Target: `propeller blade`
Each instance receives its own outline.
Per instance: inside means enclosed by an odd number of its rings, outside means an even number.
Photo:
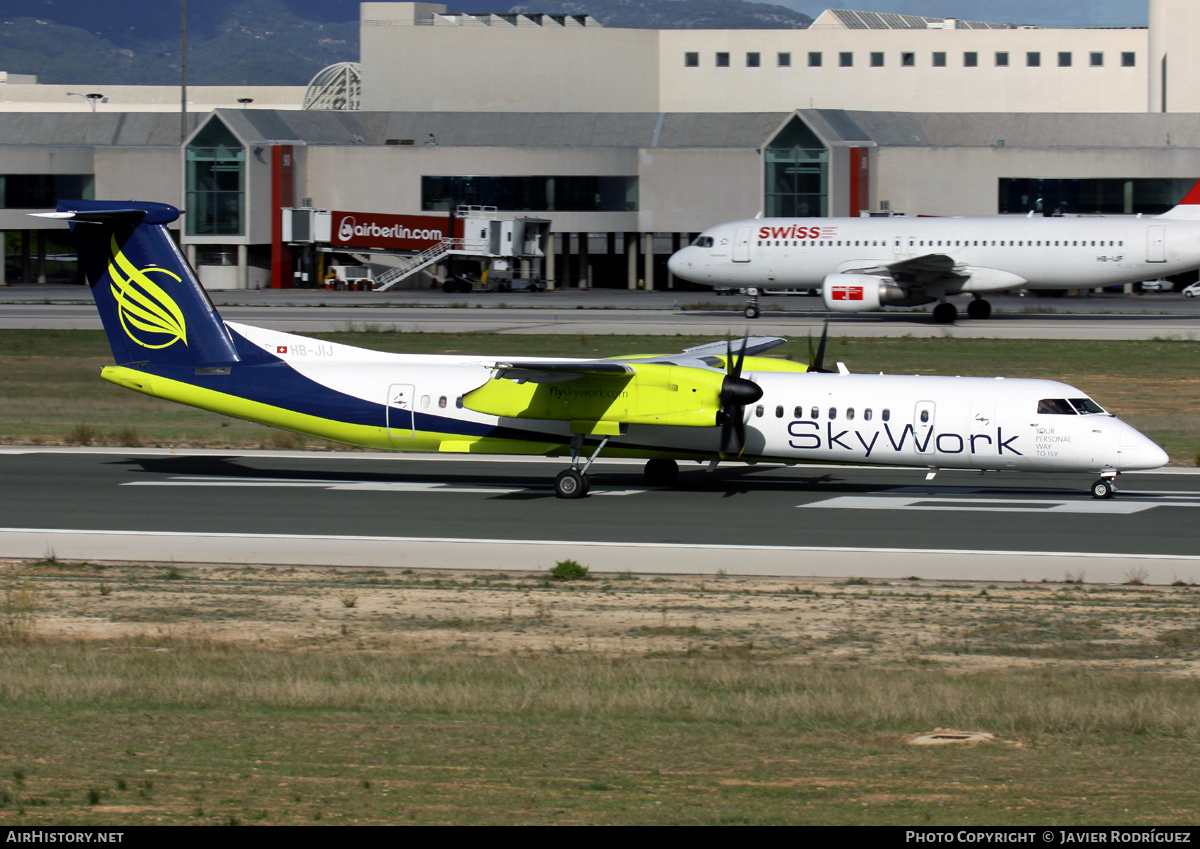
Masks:
[[[826,316],[820,341],[815,357],[814,357],[812,349],[811,331],[809,335],[809,372],[829,373],[829,370],[825,369],[823,364],[828,334],[829,322],[828,316]]]

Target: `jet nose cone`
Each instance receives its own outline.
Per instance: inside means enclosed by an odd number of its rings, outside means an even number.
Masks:
[[[676,276],[682,276],[686,268],[686,260],[683,258],[688,248],[683,248],[670,257],[667,264],[670,272]]]

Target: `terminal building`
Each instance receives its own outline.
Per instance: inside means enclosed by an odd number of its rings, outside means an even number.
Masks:
[[[78,98],[27,94],[41,87],[18,77],[0,85],[39,107],[21,110],[18,97],[0,107],[0,228],[6,232],[5,278],[11,282],[75,278],[61,230],[25,214],[51,207],[55,197],[134,197],[182,206],[179,239],[209,288],[319,285],[324,275],[308,251],[340,251],[386,267],[421,245],[372,244],[370,216],[405,216],[396,226],[453,236],[458,206],[494,208],[499,216],[549,221],[537,272],[563,286],[672,288],[665,259],[696,233],[720,221],[756,216],[1154,214],[1176,203],[1200,174],[1200,57],[1190,47],[1200,35],[1200,5],[1191,0],[1150,0],[1149,28],[1047,29],[950,19],[827,10],[806,30],[635,30],[604,27],[585,15],[451,15],[437,3],[361,3],[361,60],[353,70],[334,69],[307,88],[213,93],[214,109],[193,105],[184,117],[163,107],[165,93],[144,97],[158,105],[139,109],[133,94],[86,101],[94,86]],[[305,243],[283,225],[292,208],[327,210],[356,218],[359,238],[346,239],[334,228],[328,244]],[[435,286],[450,273],[449,263],[432,265],[402,285]]]

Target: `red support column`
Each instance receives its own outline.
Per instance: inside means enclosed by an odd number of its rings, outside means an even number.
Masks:
[[[277,145],[271,148],[272,176],[272,193],[271,202],[272,218],[271,231],[272,235],[271,258],[271,289],[292,288],[293,279],[292,252],[282,241],[282,209],[294,207],[294,162],[293,147],[289,145]]]

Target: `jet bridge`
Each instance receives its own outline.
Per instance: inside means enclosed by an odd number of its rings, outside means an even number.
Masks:
[[[550,220],[525,217],[503,218],[495,207],[464,205],[456,207],[453,217],[388,215],[372,213],[350,213],[307,208],[284,208],[284,241],[301,250],[347,253],[359,257],[384,255],[399,260],[373,278],[373,291],[386,291],[430,267],[453,257],[476,258],[484,267],[480,277],[486,280],[493,269],[499,270],[502,278],[512,276],[504,273],[518,264],[540,279],[550,239]]]

